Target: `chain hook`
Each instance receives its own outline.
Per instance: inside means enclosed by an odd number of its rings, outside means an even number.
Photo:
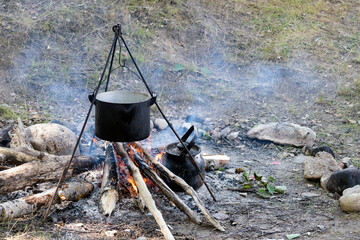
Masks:
[[[112,28],[113,31],[119,36],[121,36],[122,35],[121,26],[120,24],[116,24],[118,25],[114,25]]]

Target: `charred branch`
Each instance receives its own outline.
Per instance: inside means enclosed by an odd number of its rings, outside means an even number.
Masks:
[[[190,186],[181,178],[172,173],[172,172],[163,165],[154,159],[147,150],[142,147],[138,142],[135,142],[136,146],[142,149],[143,152],[146,159],[157,169],[163,174],[165,174],[165,175],[179,186],[183,188],[185,192],[193,198],[196,204],[211,224],[215,227],[220,231],[225,231],[224,227],[221,226],[215,219],[211,217],[210,213],[207,210],[198,196],[194,189]]]

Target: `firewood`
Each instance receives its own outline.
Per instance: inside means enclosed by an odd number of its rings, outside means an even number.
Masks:
[[[210,213],[207,210],[198,196],[194,189],[190,186],[181,178],[172,173],[171,171],[159,162],[154,159],[149,152],[145,149],[137,142],[136,141],[136,146],[142,149],[144,155],[151,163],[155,167],[164,174],[166,174],[168,178],[175,182],[177,184],[184,189],[185,192],[193,198],[196,204],[208,220],[214,227],[220,231],[225,231],[224,227],[221,226],[215,219],[211,217]]]
[[[106,149],[105,159],[103,167],[103,174],[102,178],[100,194],[98,206],[101,213],[105,215],[109,215],[113,212],[119,199],[119,194],[117,190],[118,177],[117,172],[116,162],[116,158],[113,147],[110,143]]]
[[[219,168],[224,166],[229,163],[231,159],[227,155],[221,154],[202,154],[202,156],[205,162],[205,168],[207,171],[211,171],[219,169]]]
[[[121,143],[114,143],[115,148],[118,154],[119,154],[123,161],[126,161],[129,168],[130,166],[129,171],[133,178],[138,189],[139,194],[140,194],[145,202],[147,207],[154,217],[160,228],[166,240],[167,239],[174,239],[174,238],[162,216],[161,212],[158,210],[152,197],[140,173],[140,171],[132,161],[129,157]]]
[[[13,164],[17,165],[19,164],[31,162],[35,160],[39,160],[41,155],[40,154],[37,156],[31,155],[18,151],[17,150],[8,148],[0,147],[0,163],[3,164]]]
[[[163,193],[169,200],[170,201],[174,203],[176,207],[177,207],[189,217],[192,222],[199,224],[201,223],[201,219],[176,195],[164,181],[164,180],[160,178],[154,170],[143,160],[141,158],[133,149],[133,153],[134,159],[143,174],[153,182]]]
[[[0,194],[3,194],[17,190],[25,188],[26,186],[30,186],[36,183],[39,183],[47,181],[56,180],[61,176],[63,168],[68,161],[71,156],[58,156],[48,155],[50,156],[45,156],[42,160],[29,162],[16,167],[11,168],[7,170],[0,171]],[[65,178],[68,178],[72,176],[88,170],[94,167],[100,163],[89,156],[76,156]]]
[[[3,221],[24,216],[32,213],[36,213],[42,206],[46,205],[54,193],[55,187],[43,192],[14,200],[6,202],[0,204],[0,221]],[[77,181],[73,180],[65,183],[62,187],[61,191],[58,192],[57,202],[64,201],[77,201],[81,198],[86,197],[92,192],[94,188],[92,184],[84,181]]]

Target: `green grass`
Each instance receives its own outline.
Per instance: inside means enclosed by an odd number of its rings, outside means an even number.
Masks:
[[[9,120],[11,119],[16,120],[18,116],[9,106],[3,104],[1,105],[0,106],[0,117],[1,119],[5,119]]]

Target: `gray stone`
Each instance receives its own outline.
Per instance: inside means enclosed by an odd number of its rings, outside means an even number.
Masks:
[[[221,129],[220,135],[221,137],[225,137],[231,132],[231,128],[229,127],[224,128],[222,131]]]
[[[332,155],[326,152],[319,152],[317,156],[316,157],[308,156],[304,157],[303,161],[304,169],[304,179],[320,180],[322,176],[338,171],[341,169],[337,164],[335,159],[332,156]]]
[[[215,219],[220,220],[225,220],[229,219],[229,215],[221,212],[217,212],[219,213],[215,213],[213,216]]]
[[[331,175],[332,174],[328,173],[324,175],[323,175],[320,180],[320,184],[323,189],[327,191],[328,191],[326,187],[327,183],[328,182]]]
[[[356,185],[356,186],[349,188],[345,189],[343,192],[343,196],[352,195],[350,194],[360,193],[360,185]]]
[[[340,200],[340,206],[343,211],[348,212],[359,212],[360,210],[360,193],[354,193],[352,194],[340,197],[339,202]]]
[[[227,135],[226,138],[231,141],[236,139],[238,137],[239,133],[238,131],[236,132],[232,132]]]
[[[147,238],[143,236],[136,238],[136,240],[147,240]]]
[[[321,195],[320,193],[306,192],[302,193],[301,192],[301,196],[305,198],[309,198],[318,197]]]
[[[45,123],[43,124],[37,124],[30,126],[26,129],[26,133],[29,138],[31,144],[34,149],[45,152],[55,155],[70,155],[73,151],[77,141],[77,137],[73,131],[64,126],[54,123]],[[79,154],[79,149],[77,149],[76,153]]]
[[[220,132],[215,130],[216,131],[212,131],[212,135],[211,135],[213,139],[217,140],[220,139],[221,135],[220,136]]]
[[[168,125],[165,119],[161,119],[159,118],[154,121],[154,126],[159,130],[163,130],[167,128],[168,126]]]
[[[326,186],[329,192],[334,193],[336,193],[335,192],[342,196],[344,190],[355,186],[360,184],[360,170],[355,168],[348,168],[346,169],[342,169],[334,173],[332,173]]]
[[[299,125],[291,123],[270,123],[268,124],[261,124],[249,130],[247,134],[248,138],[255,138],[261,140],[266,140],[271,141],[275,143],[292,145],[300,147],[305,145],[312,146],[316,138],[316,133],[311,129],[307,127],[303,127]]]

